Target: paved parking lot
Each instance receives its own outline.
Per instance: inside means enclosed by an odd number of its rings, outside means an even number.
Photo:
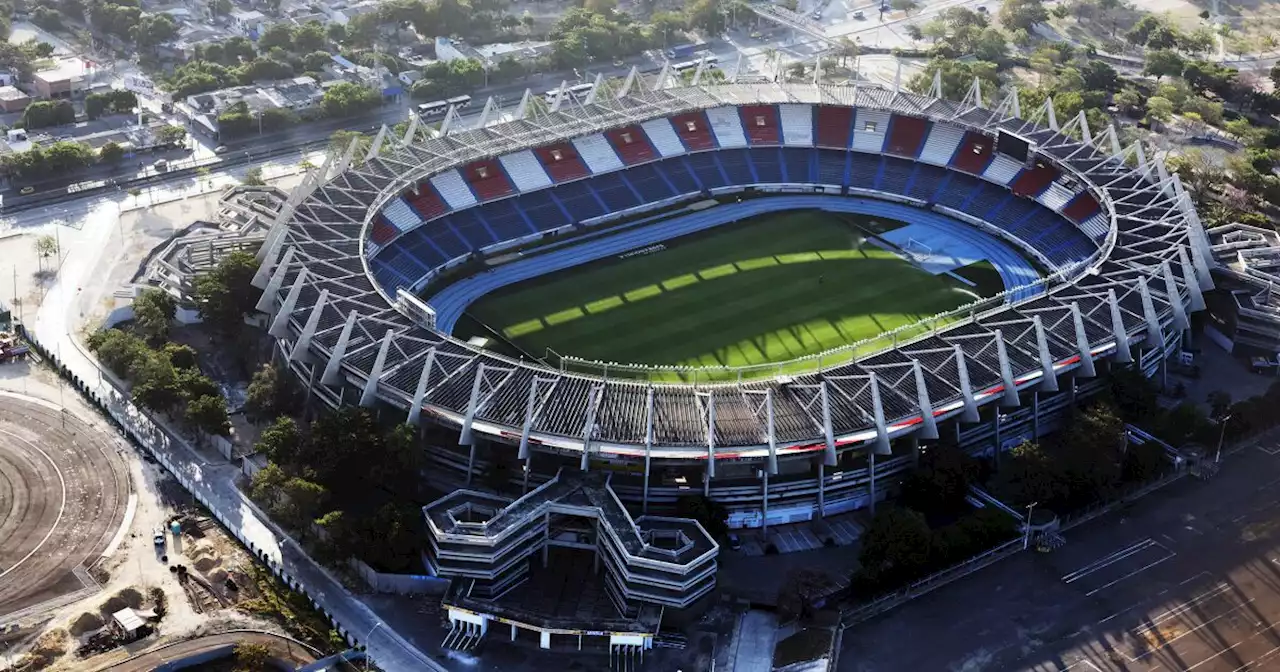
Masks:
[[[1023,553],[845,633],[839,669],[855,671],[892,670],[1033,670],[1037,672],[1189,671],[1208,672],[1280,669],[1280,436],[1227,457],[1219,474],[1209,483],[1186,478],[1126,509],[1066,533],[1067,546],[1048,554]],[[928,632],[928,647],[901,646]]]
[[[823,538],[829,535],[835,541],[835,545],[842,546],[852,545],[862,535],[863,527],[851,518],[846,517],[822,522],[799,524],[775,527],[770,530],[770,538],[782,554],[810,550],[823,547]]]

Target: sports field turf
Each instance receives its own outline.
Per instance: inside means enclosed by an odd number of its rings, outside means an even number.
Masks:
[[[605,361],[667,365],[736,366],[784,361],[860,340],[1003,290],[997,273],[986,261],[956,271],[978,285],[972,288],[947,275],[934,276],[915,267],[896,254],[867,242],[851,217],[813,210],[768,215],[667,242],[662,250],[624,259],[603,260],[498,290],[469,307],[469,316],[533,357],[544,358],[547,347],[562,355]]]

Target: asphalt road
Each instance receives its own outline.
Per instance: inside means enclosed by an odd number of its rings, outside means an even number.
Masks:
[[[215,649],[244,643],[265,644],[275,657],[298,666],[308,665],[316,660],[312,653],[301,645],[286,638],[263,632],[232,632],[194,639],[150,650],[116,663],[98,664],[93,658],[83,662],[84,669],[102,672],[109,670],[113,672],[148,672],[162,665]],[[105,658],[114,655],[109,653],[97,658]]]
[[[0,617],[84,587],[71,571],[77,567],[91,564],[105,549],[121,525],[129,494],[128,476],[116,442],[110,436],[85,424],[73,414],[64,414],[57,408],[8,393],[0,393]]]
[[[1131,506],[1067,533],[1067,546],[1049,554],[1023,553],[844,633],[839,669],[848,671],[913,670],[1003,670],[1129,672],[1183,671],[1214,672],[1280,669],[1280,465],[1279,435],[1228,458],[1219,474],[1209,482],[1186,478]],[[924,636],[928,646],[903,646]]]

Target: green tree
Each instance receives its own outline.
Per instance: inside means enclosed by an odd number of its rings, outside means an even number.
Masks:
[[[126,376],[142,361],[150,357],[150,353],[144,342],[133,335],[118,329],[109,329],[93,333],[87,340],[87,345],[103,365],[120,376]]]
[[[35,240],[34,245],[36,253],[40,261],[40,267],[43,268],[48,258],[60,255],[60,250],[58,244],[58,239],[54,236],[46,234],[39,237]]]
[[[263,431],[255,447],[258,451],[263,453],[270,461],[277,464],[292,465],[296,463],[301,452],[304,439],[295,421],[287,416],[281,416]]]
[[[212,271],[196,278],[193,294],[199,311],[204,321],[224,336],[239,333],[244,316],[254,311],[259,293],[251,284],[258,265],[254,256],[244,252],[236,252],[226,256]]]
[[[170,342],[164,344],[160,351],[160,355],[168,361],[178,370],[191,369],[198,370],[198,356],[194,348],[188,345]]]
[[[915,0],[892,0],[891,3],[892,8],[896,10],[902,11],[909,16],[910,12],[918,8],[920,4]]]
[[[1155,49],[1147,52],[1143,73],[1157,77],[1157,81],[1166,76],[1177,76],[1182,74],[1185,64],[1183,58],[1177,53],[1168,49]]]
[[[256,502],[272,510],[277,506],[283,494],[283,484],[290,479],[277,463],[271,462],[255,473],[251,480],[250,497]]]
[[[155,411],[166,412],[178,406],[185,398],[184,391],[180,385],[177,372],[169,362],[151,356],[136,363],[129,376],[133,379],[132,394],[133,400],[142,407]]]
[[[229,435],[230,429],[227,407],[225,398],[221,396],[204,395],[191,399],[186,405],[186,421],[193,427],[207,434],[222,436]]]
[[[305,478],[295,477],[285,482],[282,487],[282,497],[275,510],[280,517],[301,532],[304,537],[308,536],[310,524],[323,513],[322,508],[329,492],[322,486]]]
[[[1167,122],[1172,118],[1174,111],[1174,107],[1171,101],[1166,98],[1158,96],[1153,96],[1147,100],[1147,114],[1148,120],[1162,122]]]
[[[858,560],[862,574],[872,581],[881,584],[890,584],[916,577],[928,564],[931,538],[931,531],[923,515],[913,510],[883,505],[871,520],[861,539],[862,545]]]
[[[273,24],[264,29],[257,39],[257,48],[261,51],[269,51],[275,47],[279,47],[287,51],[293,49],[293,32],[289,23],[283,22]]]
[[[293,49],[299,53],[321,51],[327,48],[328,42],[323,25],[316,21],[311,21],[297,29],[293,35]]]
[[[999,15],[1002,26],[1011,31],[1022,30],[1031,31],[1035,25],[1046,21],[1049,17],[1048,11],[1041,0],[1007,0],[1000,8]]]
[[[252,420],[257,421],[291,413],[296,410],[297,401],[295,391],[287,376],[281,374],[280,369],[269,364],[263,364],[254,374],[246,391],[245,412]]]
[[[262,174],[262,167],[255,166],[246,170],[245,174],[241,181],[244,185],[255,186],[262,186],[266,184]]]
[[[244,642],[236,645],[234,652],[235,672],[258,672],[274,668],[273,656],[269,648],[264,644]]]
[[[176,314],[176,302],[172,296],[161,290],[152,288],[142,289],[134,299],[132,304],[135,327],[145,340],[156,345],[168,339],[169,327]]]
[[[381,97],[378,92],[370,88],[349,82],[342,82],[331,87],[325,91],[321,104],[322,108],[327,116],[337,118],[353,116],[371,111],[381,104]]]
[[[125,153],[124,149],[118,144],[109,140],[101,146],[98,151],[99,162],[113,164],[123,160]]]

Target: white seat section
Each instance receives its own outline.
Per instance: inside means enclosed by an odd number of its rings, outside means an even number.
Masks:
[[[1106,238],[1109,230],[1108,222],[1106,217],[1103,213],[1099,212],[1083,222],[1081,226],[1082,230],[1092,239],[1096,241],[1100,241]]]
[[[779,109],[783,144],[789,146],[796,146],[809,147],[813,146],[813,114],[811,106],[806,104],[780,104]]]
[[[720,147],[727,148],[744,147],[747,143],[738,108],[726,107],[707,109],[706,113],[715,136]]]
[[[387,203],[382,212],[393,226],[402,233],[407,232],[421,223],[421,219],[401,197],[396,197]]]
[[[890,117],[890,113],[880,110],[871,110],[860,108],[856,111],[852,149],[858,151],[874,153],[881,153],[888,128]]]
[[[660,155],[664,157],[676,156],[686,153],[684,146],[676,134],[669,119],[661,118],[643,122],[641,126]]]
[[[430,181],[440,195],[451,208],[456,210],[471,206],[478,201],[456,169],[451,169],[430,178]]]
[[[500,156],[499,160],[517,189],[522,192],[544,188],[551,185],[552,181],[530,149],[514,153]]]
[[[988,180],[1003,185],[1008,185],[1017,175],[1024,168],[1022,164],[1005,155],[997,153],[991,163],[981,176]]]
[[[592,173],[597,174],[618,170],[623,167],[623,163],[605,137],[601,133],[573,139],[572,141],[579,155]]]
[[[924,145],[920,157],[922,162],[945,167],[951,159],[964,136],[964,130],[957,126],[941,122],[936,122]]]
[[[1066,187],[1055,181],[1051,183],[1045,191],[1038,196],[1036,200],[1046,207],[1057,212],[1061,212],[1075,195]]]
[[[365,258],[369,260],[373,259],[382,248],[367,237],[365,240]]]

